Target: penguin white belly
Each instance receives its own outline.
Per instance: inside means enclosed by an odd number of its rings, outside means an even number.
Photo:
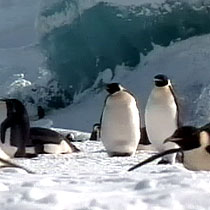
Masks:
[[[133,154],[136,150],[138,143],[140,139],[140,125],[139,114],[138,109],[137,109],[135,100],[133,98],[133,101],[129,104],[124,103],[120,104],[119,102],[108,104],[105,107],[102,120],[101,137],[101,139],[108,153],[111,152],[125,153],[129,153]]]
[[[177,128],[177,108],[173,96],[169,96],[167,91],[164,91],[160,97],[160,91],[157,91],[157,90],[152,92],[150,97],[147,103],[145,111],[145,123],[148,136],[148,137],[150,141],[157,149],[162,150],[163,148],[163,141],[168,137],[172,135]]]
[[[63,140],[59,143],[61,144],[45,144],[44,146],[44,150],[46,153],[53,154],[61,154],[72,153],[73,151],[69,144],[64,140]]]
[[[193,171],[202,170],[210,171],[210,154],[206,151],[204,147],[200,147],[195,149],[187,151],[184,152],[184,163],[183,163],[185,167],[186,168],[190,170],[195,170]]]

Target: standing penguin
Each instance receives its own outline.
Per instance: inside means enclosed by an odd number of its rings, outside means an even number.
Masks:
[[[129,91],[124,88],[118,83],[113,83],[106,85],[106,91],[110,94],[106,97],[102,114],[101,119],[101,139],[106,149],[109,156],[129,156],[135,153],[138,144],[140,139],[140,125],[139,112],[137,107],[137,103],[135,97]]]
[[[145,121],[146,129],[148,136],[150,142],[155,146],[157,150],[161,152],[167,149],[176,147],[175,143],[171,145],[167,144],[163,144],[164,140],[168,137],[172,135],[179,126],[179,110],[176,97],[169,79],[163,74],[159,74],[154,77],[154,81],[155,85],[148,99],[145,110]],[[175,160],[175,155],[171,155],[163,158],[160,163],[173,163]]]
[[[2,99],[0,102],[0,112],[1,134],[1,143],[0,145],[3,150],[10,156],[20,157],[24,157],[25,155],[25,148],[26,144],[29,144],[29,133],[30,128],[29,119],[27,111],[24,106],[19,100],[15,99]]]

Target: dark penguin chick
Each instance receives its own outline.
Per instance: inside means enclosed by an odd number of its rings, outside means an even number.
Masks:
[[[140,138],[140,124],[139,113],[136,100],[134,95],[127,90],[118,83],[112,83],[106,85],[106,89],[109,94],[108,95],[105,100],[100,122],[101,127],[100,130],[101,140],[104,145],[109,156],[128,156],[134,154],[137,148]]]
[[[148,137],[149,140],[160,153],[170,148],[174,148],[176,147],[175,143],[173,146],[168,144],[163,144],[164,140],[173,134],[175,130],[179,127],[179,110],[177,100],[175,95],[170,81],[167,76],[162,74],[159,74],[154,77],[154,86],[149,96],[145,109],[145,124]],[[160,163],[175,163],[175,155],[169,155],[164,157]]]
[[[53,130],[45,128],[37,127],[34,127],[30,128],[30,141],[33,143],[30,145],[26,145],[29,147],[31,146],[35,148],[35,153],[38,154],[44,153],[55,154],[63,154],[75,152],[79,152],[80,150],[65,137],[61,134]]]
[[[9,156],[14,157],[12,156],[19,157],[26,157],[27,155],[25,149],[25,145],[30,143],[29,140],[29,131],[30,127],[28,114],[27,111],[24,106],[19,100],[15,99],[2,99],[0,102],[0,112],[1,134],[1,145],[0,145],[2,148]]]
[[[95,123],[93,126],[92,132],[90,138],[90,140],[99,140],[100,138],[100,123]]]
[[[156,155],[151,157],[135,166],[128,170],[130,170],[130,171],[145,164],[154,160],[169,153],[174,153],[179,152],[181,151],[183,155],[183,163],[184,167],[190,170],[204,170],[209,171],[210,169],[210,137],[208,132],[204,130],[195,128],[196,127],[190,126],[183,126],[176,130],[172,136],[168,138],[164,141],[165,143],[170,142],[176,143],[179,147],[180,148],[168,150]]]

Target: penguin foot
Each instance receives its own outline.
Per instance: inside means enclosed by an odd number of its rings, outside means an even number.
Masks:
[[[20,152],[16,152],[14,156],[16,158],[32,158],[37,157],[37,154],[25,153]]]
[[[111,157],[117,157],[115,156],[123,157],[130,156],[133,154],[128,152],[129,153],[124,152],[126,153],[114,152],[108,152],[108,155]]]
[[[160,164],[172,164],[171,161],[170,161],[166,159],[162,159],[157,163]]]

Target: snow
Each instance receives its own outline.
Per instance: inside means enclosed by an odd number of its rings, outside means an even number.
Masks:
[[[50,210],[57,209],[98,209],[144,209],[190,209],[209,209],[210,202],[209,198],[210,194],[210,185],[209,181],[210,175],[208,172],[194,172],[184,169],[182,165],[178,164],[172,165],[156,165],[156,162],[152,163],[132,172],[127,171],[128,168],[152,154],[150,151],[138,151],[136,155],[131,157],[116,157],[112,158],[108,157],[101,142],[97,142],[87,141],[75,143],[82,151],[79,153],[64,155],[41,155],[37,158],[31,159],[15,159],[15,161],[25,166],[37,174],[27,174],[24,170],[9,168],[1,169],[0,176],[1,195],[0,200],[1,209],[7,210],[14,209],[41,210],[46,208]]]

